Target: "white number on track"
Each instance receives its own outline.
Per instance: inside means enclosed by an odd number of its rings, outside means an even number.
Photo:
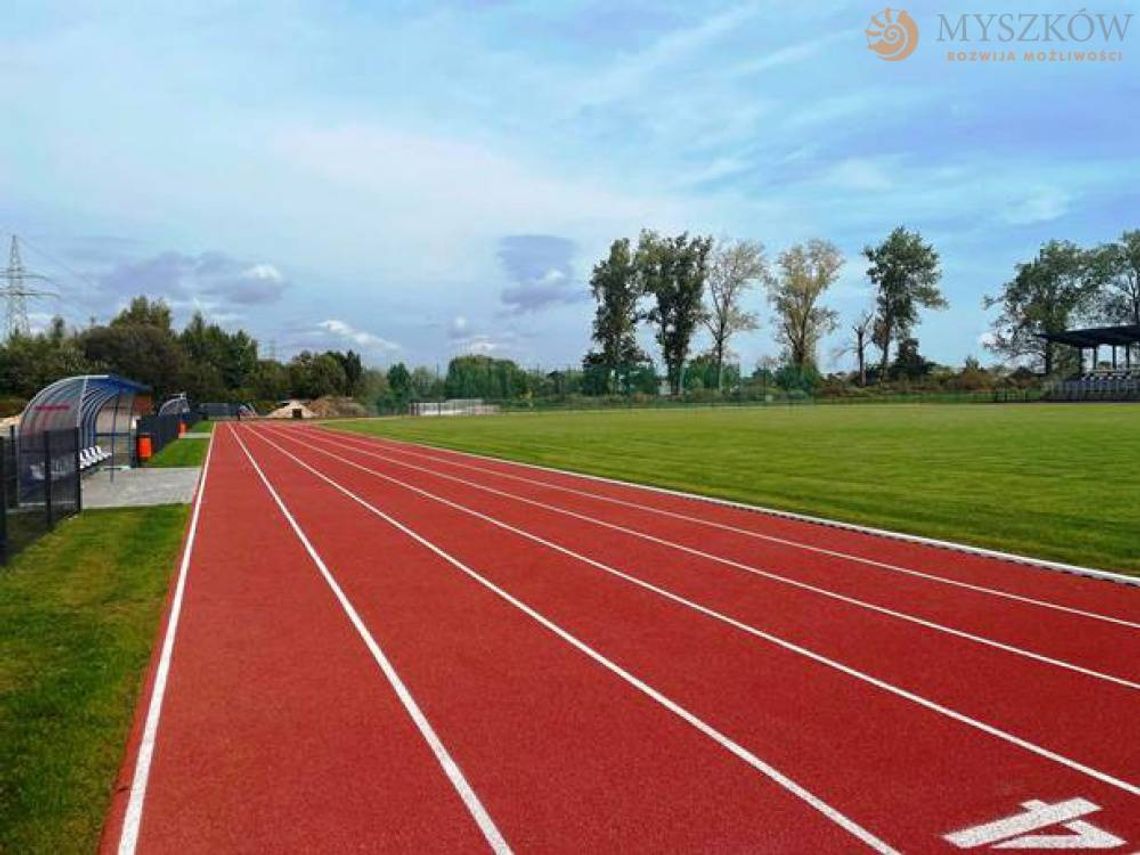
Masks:
[[[1125,844],[1125,840],[1086,821],[1082,818],[1100,810],[1099,805],[1082,798],[1074,798],[1051,804],[1038,800],[1022,802],[1023,811],[1014,815],[947,834],[944,839],[961,849],[987,847],[994,849],[1011,850],[1112,849]]]

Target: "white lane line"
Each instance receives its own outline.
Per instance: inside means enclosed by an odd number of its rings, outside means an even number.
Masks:
[[[1140,786],[1120,779],[945,706],[804,647],[747,624],[557,544],[406,483],[314,446],[304,447],[340,461],[347,465],[463,512],[568,556],[758,638],[836,670],[851,677],[1016,746],[1032,753],[1136,796],[1140,797]],[[257,432],[259,437],[309,470],[347,494],[347,490],[267,437],[264,432]],[[370,507],[365,501],[350,493],[363,505]]]
[[[1140,622],[1133,621],[962,581],[869,558],[664,509],[469,464],[412,450],[426,447],[397,441],[356,435],[350,438],[372,445],[395,446],[404,453],[451,465],[652,513],[885,570],[1023,603],[1140,630]],[[1097,578],[1106,577],[1113,581],[1133,585],[1140,584],[1136,578],[946,542],[797,514],[669,489],[456,450],[429,447],[444,454],[455,455],[577,479],[594,481],[635,491],[643,491],[777,517],[971,554],[1003,561]],[[349,431],[322,428],[319,432],[349,439]]]
[[[600,665],[677,716],[738,758],[806,803],[875,851],[886,855],[897,851],[793,780],[703,720],[609,659],[564,629],[413,530],[299,458],[267,437],[263,431],[252,431],[256,436],[338,491],[436,555],[520,611]]]
[[[409,469],[454,482],[512,500],[651,542],[782,584],[804,590],[857,607],[1029,659],[1135,690],[1140,690],[1140,683],[1042,654],[862,600],[747,564],[570,510],[501,490],[351,445],[333,443],[334,447],[343,450],[350,450]]]
[[[121,855],[133,855],[137,847],[156,739],[169,675],[171,660],[181,613],[187,577],[197,535],[201,509],[204,499],[214,446],[214,433],[212,433],[196,494],[186,542],[183,551],[162,646],[135,765],[127,807],[120,836],[118,851]]]
[[[511,853],[510,848],[456,762],[451,756],[394,667],[372,635],[329,569],[236,431],[234,436],[262,482],[331,590],[439,763],[451,784],[478,825],[491,849],[497,853]]]

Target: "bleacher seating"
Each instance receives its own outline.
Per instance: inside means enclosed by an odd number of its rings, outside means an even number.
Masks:
[[[1116,368],[1104,368],[1085,372],[1055,384],[1052,388],[1051,397],[1062,400],[1134,400],[1140,397],[1140,367]]]

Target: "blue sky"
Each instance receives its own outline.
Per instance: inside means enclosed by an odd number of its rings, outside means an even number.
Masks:
[[[246,327],[284,358],[300,348],[355,347],[372,363],[444,364],[456,352],[486,352],[548,367],[577,362],[589,345],[588,271],[613,239],[649,228],[761,240],[773,257],[790,243],[818,236],[837,242],[849,261],[827,301],[850,319],[871,301],[859,249],[901,223],[920,230],[942,253],[947,311],[927,315],[918,332],[926,355],[953,364],[980,350],[988,319],[980,303],[1049,237],[1096,243],[1140,225],[1140,23],[1133,21],[1116,64],[951,64],[937,40],[937,16],[976,11],[949,3],[907,7],[921,29],[919,49],[905,62],[885,62],[866,49],[865,29],[876,3],[479,2],[59,3],[6,3],[0,36],[0,233],[27,236],[27,265],[54,276],[65,298],[37,306],[39,322],[56,310],[78,323],[109,317],[135,292],[167,297],[182,320],[196,307],[225,325]],[[749,298],[766,323],[733,345],[746,365],[777,351],[761,292]],[[1136,5],[1051,3],[985,7],[990,11],[1140,13]],[[832,365],[835,336],[820,353]]]

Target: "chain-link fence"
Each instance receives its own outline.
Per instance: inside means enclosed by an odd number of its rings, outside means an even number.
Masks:
[[[53,527],[59,521],[81,510],[81,493],[79,431],[75,429],[60,429],[21,436],[17,442],[13,434],[0,438],[0,562],[4,562]]]

